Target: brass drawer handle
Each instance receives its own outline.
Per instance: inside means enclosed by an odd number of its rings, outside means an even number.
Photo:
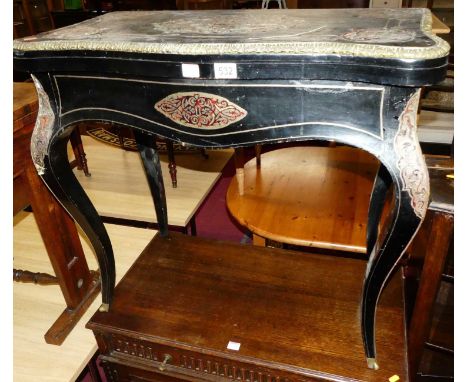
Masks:
[[[165,353],[163,362],[158,367],[160,371],[164,371],[166,368],[166,364],[172,360],[172,356],[168,354],[166,354]]]

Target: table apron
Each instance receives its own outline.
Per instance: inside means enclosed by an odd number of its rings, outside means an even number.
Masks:
[[[384,140],[384,110],[388,97],[388,88],[379,85],[334,81],[266,81],[262,82],[192,81],[157,81],[134,79],[56,75],[54,79],[58,108],[62,126],[85,120],[104,120],[132,126],[189,144],[206,147],[248,145],[264,141],[299,140],[316,138],[346,140],[346,136],[360,136],[363,140],[380,141]]]

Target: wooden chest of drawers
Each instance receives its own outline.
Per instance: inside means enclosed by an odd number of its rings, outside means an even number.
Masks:
[[[402,382],[406,380],[405,341],[400,278],[398,272],[384,292],[377,312],[377,346],[379,350],[380,370],[372,370],[367,367],[360,333],[359,306],[365,261],[213,241],[171,233],[167,238],[156,236],[117,286],[114,301],[109,312],[97,312],[87,325],[95,334],[109,381],[158,381],[185,380],[262,382],[323,381],[385,381],[396,373]]]

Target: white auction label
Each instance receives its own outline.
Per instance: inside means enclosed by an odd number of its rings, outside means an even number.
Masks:
[[[215,78],[218,79],[236,79],[237,77],[237,67],[236,63],[214,63],[214,70]]]
[[[199,64],[187,64],[183,63],[182,66],[182,76],[186,78],[199,78],[200,76]]]
[[[229,342],[227,346],[227,349],[232,350],[238,351],[240,348],[241,344],[236,342],[230,341]]]

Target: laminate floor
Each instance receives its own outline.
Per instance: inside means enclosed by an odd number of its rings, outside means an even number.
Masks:
[[[138,153],[133,151],[128,151],[106,144],[99,142],[88,136],[82,136],[83,144],[91,176],[86,178],[82,171],[74,169],[75,174],[95,206],[99,214],[103,216],[155,223],[156,217],[150,192]],[[172,188],[168,167],[167,156],[161,154],[161,163],[166,194],[169,224],[174,226],[185,227],[222,174],[220,173],[233,154],[232,148],[225,150],[207,150],[208,159],[197,153],[175,153],[177,172],[178,188]]]

